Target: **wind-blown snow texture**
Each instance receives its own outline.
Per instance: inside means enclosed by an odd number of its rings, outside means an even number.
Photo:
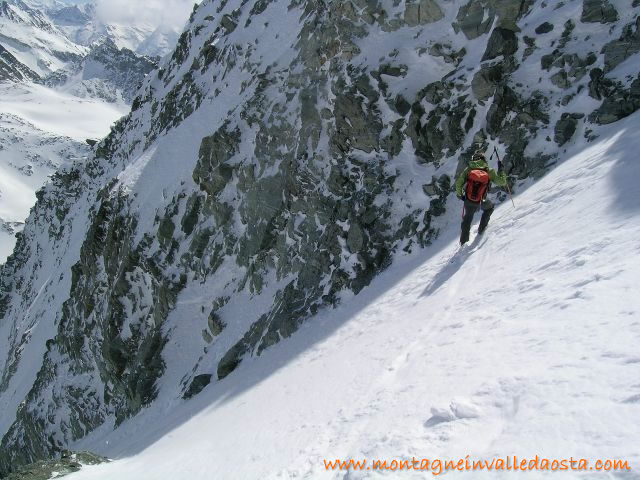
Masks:
[[[492,1],[350,2],[262,0],[203,3],[194,13],[173,54],[146,82],[128,117],[119,122],[86,164],[63,169],[42,192],[13,254],[2,269],[0,313],[0,409],[17,414],[0,418],[0,472],[85,441],[99,453],[124,454],[104,439],[117,438],[143,418],[167,417],[182,403],[186,413],[259,386],[297,353],[275,345],[290,336],[310,353],[318,346],[294,335],[301,328],[337,328],[331,307],[356,308],[362,296],[352,300],[382,271],[424,246],[434,257],[453,231],[459,205],[451,196],[452,179],[477,145],[498,145],[516,193],[540,177],[572,149],[576,153],[592,142],[605,152],[614,135],[608,126],[640,109],[638,12],[629,0],[611,1],[613,11],[592,8],[593,2]],[[509,236],[497,214],[495,235],[455,273],[436,261],[426,264],[419,280],[407,280],[407,302],[424,302],[424,329],[437,342],[458,309],[467,313],[470,324],[505,322],[505,336],[545,326],[550,317],[568,323],[562,337],[583,329],[580,316],[564,316],[573,304],[585,308],[592,284],[575,285],[592,277],[576,278],[568,298],[558,298],[550,310],[548,290],[537,288],[532,269],[519,285],[503,261],[506,296],[529,290],[526,309],[511,299],[499,304],[483,303],[476,293],[501,296],[489,283],[468,287],[461,282],[489,269],[481,262],[489,252],[522,254],[523,269],[540,268],[536,259],[564,254],[585,257],[623,237],[629,253],[636,223],[622,223],[621,218],[636,218],[633,209],[614,216],[610,204],[573,203],[571,184],[583,184],[577,169],[559,185],[548,182],[547,202],[525,197],[518,213]],[[503,413],[521,421],[510,408],[481,401],[481,384],[466,382],[465,369],[499,370],[514,364],[500,358],[490,335],[475,339],[476,329],[462,330],[470,361],[459,366],[444,346],[425,345],[395,334],[394,328],[415,329],[417,309],[396,317],[370,315],[389,336],[389,345],[378,349],[364,337],[361,346],[388,368],[401,368],[401,359],[389,366],[387,352],[443,352],[431,361],[460,369],[460,382],[441,382],[442,395],[423,408],[446,406],[454,393],[478,408],[490,424]],[[637,413],[631,378],[635,358],[625,352],[629,377],[597,375],[606,389],[614,382],[620,391],[620,412]],[[602,362],[618,362],[618,349],[633,342],[635,309],[626,307],[628,325],[605,330],[627,342],[593,355]],[[636,167],[623,157],[614,168],[577,154],[574,164],[587,176],[615,170],[623,180]],[[549,381],[531,379],[534,391],[573,399],[555,378],[579,387],[565,366]],[[536,308],[536,297],[545,307],[529,327],[500,316],[499,309],[470,315],[469,308],[510,308],[523,319]],[[510,382],[487,385],[493,396],[512,406],[521,386],[513,375]],[[568,259],[546,267],[561,283],[581,274]],[[144,446],[168,431],[167,424],[146,423],[135,445]],[[602,285],[618,285],[607,255],[594,263]],[[227,440],[234,454],[247,453],[238,437],[217,426],[206,433]],[[619,422],[621,441],[610,440],[624,455],[634,434],[633,422]],[[621,228],[604,235],[605,225],[579,223],[602,211],[612,212],[610,222]],[[350,340],[333,347],[343,360],[335,374],[349,376]],[[340,440],[364,448],[365,424],[361,423]],[[265,444],[278,417],[254,419]],[[538,253],[562,227],[569,230],[549,252]],[[576,218],[573,224],[549,217],[562,206]],[[383,405],[402,396],[373,386]],[[432,282],[426,299],[409,299],[419,283],[425,289]],[[319,408],[324,395],[308,391],[310,409]],[[320,456],[333,437],[315,434]],[[395,438],[373,437],[370,445],[381,449]],[[576,228],[596,229],[599,239],[585,239]],[[290,410],[285,401],[268,400],[281,415]],[[526,233],[537,242],[510,248]],[[621,196],[620,206],[635,205],[633,193]],[[442,435],[420,430],[434,446]],[[375,409],[376,403],[351,402],[349,406]],[[555,227],[535,230],[536,217]],[[583,251],[570,238],[591,242]],[[398,415],[385,415],[382,406],[378,413],[386,423]],[[566,345],[552,336],[550,350]],[[620,279],[630,286],[634,268]],[[249,421],[226,413],[224,421]],[[604,347],[593,336],[583,344]],[[450,373],[435,369],[434,380]],[[584,192],[598,192],[591,181]],[[465,421],[451,423],[453,429],[467,425]],[[337,364],[327,355],[327,369]],[[334,396],[336,405],[349,397]]]

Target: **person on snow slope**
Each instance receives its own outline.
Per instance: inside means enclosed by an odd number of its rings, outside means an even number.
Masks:
[[[457,197],[464,202],[464,212],[461,226],[460,245],[465,244],[469,239],[471,224],[476,212],[479,208],[483,211],[478,230],[478,234],[484,233],[494,209],[494,205],[487,197],[491,183],[501,187],[507,185],[507,179],[503,169],[503,164],[499,160],[497,172],[489,167],[482,150],[477,150],[473,155],[469,165],[458,175],[455,186]]]

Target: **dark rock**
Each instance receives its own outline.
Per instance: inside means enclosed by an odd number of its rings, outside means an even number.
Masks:
[[[550,32],[554,29],[554,25],[549,23],[550,22],[544,22],[535,29],[535,33],[538,34],[545,34]]]
[[[601,100],[604,98],[608,97],[614,93],[616,89],[616,83],[604,76],[604,72],[599,68],[593,68],[590,73],[590,81],[588,85],[589,91],[589,95],[596,100]]]
[[[26,466],[13,473],[8,475],[4,480],[47,480],[51,478],[60,478],[79,471],[86,465],[96,465],[110,461],[108,459],[88,452],[71,452],[63,449],[60,453],[60,458],[56,460],[42,461]]]
[[[525,36],[522,38],[527,46],[524,51],[523,57],[523,61],[525,60],[536,50],[535,39],[531,37]]]
[[[640,52],[640,16],[638,16],[634,22],[625,26],[619,39],[611,41],[603,47],[602,52],[605,56],[604,63],[605,67],[604,69],[605,73],[610,71],[625,60],[636,53]]]
[[[207,386],[210,384],[212,376],[211,374],[202,374],[196,376],[192,381],[189,387],[183,396],[183,399],[189,399],[198,394]]]
[[[220,24],[221,23],[227,34],[231,33],[237,28],[237,24],[230,15],[226,14],[222,17]]]
[[[470,0],[465,6],[461,7],[457,15],[457,22],[455,26],[462,30],[467,39],[472,40],[488,32],[490,29],[494,19],[494,15],[489,15],[485,19],[485,11],[486,9],[482,2],[475,0]]]
[[[584,23],[593,23],[597,22],[602,23],[610,23],[618,20],[618,13],[614,7],[610,4],[608,0],[583,0],[583,10],[581,20]]]
[[[482,61],[493,59],[501,55],[505,56],[514,54],[518,49],[518,41],[516,33],[511,30],[499,27],[496,27],[493,31],[489,39],[486,50],[483,56]]]
[[[201,143],[199,154],[199,159],[193,174],[194,181],[205,191],[210,195],[215,196],[223,190],[230,179],[232,175],[232,167],[225,162],[229,161],[237,152],[241,138],[240,133],[237,129],[234,131],[227,131],[225,125],[222,128],[212,135],[203,139]]]
[[[389,135],[381,141],[381,145],[382,149],[391,155],[392,157],[397,155],[401,152],[402,148],[402,143],[405,137],[402,131],[405,124],[404,119],[400,119],[393,122],[392,131],[390,135]]]
[[[558,57],[559,55],[559,51],[555,51],[550,54],[543,55],[541,58],[541,68],[544,70],[549,70],[552,66]]]
[[[562,89],[570,88],[571,84],[568,78],[567,72],[562,70],[551,76],[551,82],[556,86]]]
[[[451,97],[451,90],[450,86],[441,81],[437,81],[432,83],[428,85],[419,93],[419,97],[423,98],[430,103],[434,105],[438,104],[442,101]]]
[[[347,237],[347,246],[351,253],[358,253],[363,249],[365,241],[364,233],[362,229],[358,223],[352,223],[349,230]]]
[[[633,81],[633,82],[628,90],[619,89],[604,100],[601,106],[597,109],[589,116],[589,120],[602,125],[612,123],[628,116],[640,109],[640,77]]]
[[[503,77],[503,69],[501,64],[495,64],[497,65],[484,66],[473,77],[471,85],[474,96],[479,100],[483,101],[489,99],[494,94],[497,87],[501,82]]]
[[[575,22],[571,18],[565,22],[563,32],[562,32],[560,41],[558,45],[559,49],[564,49],[571,38],[573,32],[576,26]]]
[[[395,100],[394,105],[395,109],[400,115],[404,116],[408,113],[409,113],[411,109],[411,105],[410,104],[402,95],[398,95]]]
[[[424,25],[438,21],[445,17],[438,3],[434,0],[419,0],[412,3],[407,2],[404,15],[404,19],[408,26],[413,26]]]
[[[226,326],[226,324],[214,310],[210,314],[208,320],[208,327],[211,334],[213,337],[220,335]]]
[[[457,51],[453,51],[450,45],[444,45],[440,43],[436,43],[430,47],[428,51],[431,56],[437,57],[441,57],[447,63],[451,63],[457,65],[460,63],[466,54],[466,50],[464,47]]]
[[[498,135],[504,120],[509,112],[515,110],[518,104],[518,98],[516,94],[512,89],[505,85],[499,86],[494,97],[494,101],[487,114],[487,132],[492,135]]]
[[[432,197],[438,195],[438,191],[437,184],[433,182],[430,184],[423,185],[423,190],[424,192],[427,196]]]
[[[561,118],[556,124],[554,130],[554,140],[560,147],[566,143],[572,138],[575,133],[577,127],[578,121],[572,115],[564,113]]]
[[[36,73],[18,60],[7,50],[0,44],[0,81],[12,81],[16,82],[29,81],[39,82],[40,78],[37,73]]]
[[[497,27],[503,28],[514,31],[519,31],[517,24],[519,19],[523,17],[529,10],[534,2],[531,0],[471,0],[466,4],[459,9],[453,28],[457,31],[461,30],[469,40],[476,38],[488,32],[489,32],[497,16]]]

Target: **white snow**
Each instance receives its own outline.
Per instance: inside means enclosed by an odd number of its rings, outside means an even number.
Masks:
[[[324,311],[301,328],[294,336],[265,351],[260,358],[247,359],[232,375],[211,385],[189,402],[161,396],[154,406],[110,433],[106,425],[72,448],[87,448],[119,460],[68,476],[69,480],[116,479],[122,480],[203,479],[379,478],[380,471],[326,471],[322,460],[408,460],[415,458],[490,460],[495,457],[548,458],[625,459],[634,470],[640,469],[640,348],[640,303],[637,296],[640,266],[640,191],[637,187],[640,114],[626,120],[599,130],[600,138],[589,145],[580,140],[567,151],[566,160],[538,182],[515,197],[516,209],[508,201],[497,208],[487,233],[456,254],[459,219],[456,203],[449,208],[448,221],[435,245],[399,259],[358,296],[347,299],[339,309]],[[539,478],[543,472],[474,472],[461,473],[468,478]],[[384,472],[387,478],[428,478],[426,471]],[[562,478],[577,478],[581,473],[568,470]]]
[[[36,84],[0,84],[0,111],[19,116],[45,131],[83,141],[88,138],[101,138],[109,134],[109,126],[128,112],[129,107],[123,104],[113,104],[97,99],[80,98]]]

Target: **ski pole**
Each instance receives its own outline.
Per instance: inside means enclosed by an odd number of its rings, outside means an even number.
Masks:
[[[509,188],[508,178],[506,184],[507,190],[509,197],[511,200],[515,210],[515,208],[516,208],[511,191],[510,186]],[[496,156],[498,160],[499,164],[501,164],[502,163],[498,153],[497,150],[497,149],[494,145],[494,153]],[[492,156],[493,158],[493,153]]]

